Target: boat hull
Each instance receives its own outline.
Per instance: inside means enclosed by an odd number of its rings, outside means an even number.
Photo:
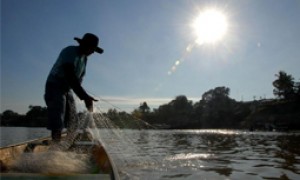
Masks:
[[[46,173],[18,172],[12,169],[15,161],[27,153],[32,153],[33,155],[37,155],[40,153],[50,152],[49,148],[52,142],[49,138],[44,138],[21,143],[10,146],[0,148],[0,171],[1,169],[0,179],[30,179],[34,178],[43,179],[81,179],[119,179],[117,172],[117,169],[109,155],[104,147],[100,142],[81,140],[75,142],[66,152],[85,154],[89,154],[92,158],[91,160],[95,166],[95,172],[83,173],[68,173],[64,174],[64,172],[58,173]]]

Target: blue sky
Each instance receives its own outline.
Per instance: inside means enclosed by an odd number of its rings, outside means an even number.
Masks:
[[[199,101],[203,93],[218,86],[225,86],[231,88],[230,97],[238,100],[252,100],[255,95],[257,100],[261,97],[273,98],[273,88],[272,83],[275,79],[275,74],[282,70],[292,75],[296,81],[300,81],[300,35],[300,1],[296,0],[275,1],[271,0],[227,0],[217,1],[195,0],[152,0],[147,1],[135,0],[117,1],[103,0],[1,0],[1,113],[8,108],[20,113],[28,112],[28,105],[38,105],[45,106],[43,97],[46,78],[61,49],[70,45],[76,45],[74,37],[82,37],[84,33],[90,32],[100,36],[100,46],[105,50],[103,55],[94,54],[89,58],[86,76],[83,85],[90,93],[124,110],[129,111],[139,106],[140,102],[146,101],[150,107],[154,108],[173,99],[179,95],[185,95],[194,102]],[[188,46],[193,44],[196,38],[191,27],[191,23],[202,9],[213,8],[218,9],[224,13],[228,21],[228,30],[223,39],[214,44],[195,45],[191,51],[185,51]],[[101,100],[97,105],[104,109],[112,106]],[[180,63],[172,74],[167,74],[178,59]],[[79,102],[79,109],[83,106]]]

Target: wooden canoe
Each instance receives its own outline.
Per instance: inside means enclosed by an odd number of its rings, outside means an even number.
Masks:
[[[51,142],[50,138],[43,138],[41,139],[33,140],[14,145],[9,146],[0,148],[0,179],[52,179],[70,179],[74,180],[79,179],[111,179],[116,180],[120,179],[118,173],[117,169],[108,153],[107,152],[100,142],[96,142],[87,140],[87,138],[82,138],[74,142],[72,146],[66,152],[82,154],[89,154],[89,159],[93,167],[93,172],[76,173],[76,172],[69,173],[59,172],[61,173],[30,172],[16,171],[13,167],[14,162],[19,159],[26,154],[37,155],[50,151],[49,149]]]

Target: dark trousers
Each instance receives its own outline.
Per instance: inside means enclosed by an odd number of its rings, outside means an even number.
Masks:
[[[65,91],[60,88],[58,84],[47,82],[46,85],[45,92],[45,96],[44,96],[48,111],[48,124],[47,129],[57,131],[62,131],[63,128],[68,128],[76,129],[78,121],[78,119],[76,109],[76,104],[71,90]]]

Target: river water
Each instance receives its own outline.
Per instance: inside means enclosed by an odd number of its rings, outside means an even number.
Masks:
[[[108,130],[100,129],[99,131],[101,138],[118,168],[121,179],[139,179],[143,180],[147,179],[151,180],[156,179],[244,179],[300,179],[300,133],[259,132],[254,132],[223,130],[119,130]],[[1,127],[1,147],[6,145],[24,141],[49,135],[49,131],[42,128],[23,128]]]

